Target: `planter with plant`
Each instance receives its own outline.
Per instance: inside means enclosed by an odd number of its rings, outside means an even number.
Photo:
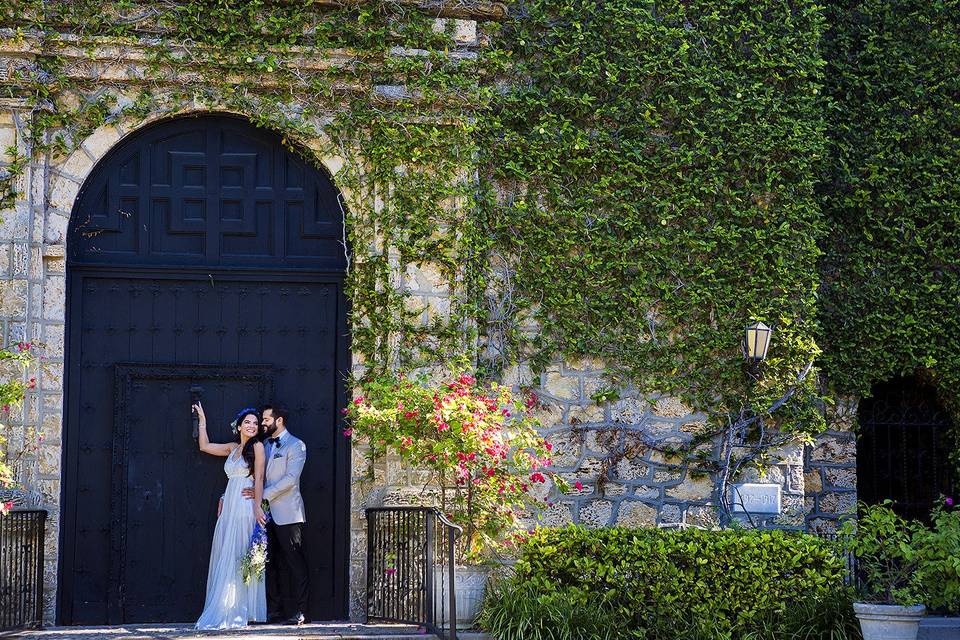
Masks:
[[[479,608],[488,570],[505,546],[510,547],[525,535],[520,526],[524,519],[550,501],[547,495],[565,489],[564,483],[545,470],[551,463],[550,453],[552,446],[539,435],[537,422],[529,413],[536,401],[535,395],[520,403],[509,388],[498,384],[482,385],[468,372],[448,376],[445,382],[435,384],[401,375],[387,375],[362,381],[357,387],[354,401],[345,411],[350,426],[344,434],[366,445],[370,464],[388,455],[397,455],[408,467],[429,470],[429,482],[422,488],[423,503],[437,507],[464,531],[455,548],[458,577],[458,626],[470,625]]]
[[[919,524],[904,520],[891,509],[889,500],[879,505],[860,505],[859,519],[845,523],[843,534],[847,536],[851,550],[857,558],[860,583],[858,601],[853,604],[865,640],[916,640],[921,619],[925,615],[924,595],[916,577],[920,559],[915,539]]]

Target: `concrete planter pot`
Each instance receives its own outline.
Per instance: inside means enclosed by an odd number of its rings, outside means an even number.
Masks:
[[[960,640],[960,617],[926,616],[921,620],[918,640]]]
[[[859,620],[864,640],[917,640],[921,620],[925,614],[926,610],[924,605],[907,606],[858,603],[853,604],[855,614]]]
[[[457,566],[455,577],[456,623],[458,629],[468,629],[474,626],[475,620],[480,611],[488,578],[491,571],[489,567],[481,566]],[[438,625],[449,626],[449,573],[442,567],[435,567],[434,598],[434,605]]]

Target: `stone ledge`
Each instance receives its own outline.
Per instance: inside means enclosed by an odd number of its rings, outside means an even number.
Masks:
[[[240,629],[215,632],[197,632],[188,624],[132,624],[120,626],[60,627],[35,630],[24,630],[14,637],[25,639],[61,640],[178,640],[208,638],[213,636],[231,638],[258,638],[262,640],[357,640],[372,638],[383,640],[422,640],[433,636],[418,631],[416,626],[396,624],[357,624],[331,622],[327,623],[313,623],[301,626],[258,625]],[[489,635],[483,633],[459,632],[457,637],[466,640],[491,640]]]
[[[921,620],[919,633],[917,637],[918,640],[957,640],[960,636],[960,617],[928,616]]]

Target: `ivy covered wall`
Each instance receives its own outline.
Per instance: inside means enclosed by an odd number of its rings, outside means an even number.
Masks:
[[[413,365],[469,343],[463,332],[476,321],[490,340],[484,363],[492,374],[522,360],[539,369],[557,357],[588,354],[604,359],[609,385],[591,394],[608,401],[626,384],[675,394],[715,416],[768,407],[792,388],[810,363],[824,367],[833,388],[850,394],[867,392],[870,382],[922,365],[949,383],[956,373],[956,266],[956,5],[950,2],[907,5],[705,1],[650,4],[580,0],[466,5],[440,12],[492,16],[479,51],[464,51],[427,11],[406,3],[378,2],[343,8],[331,3],[129,2],[105,16],[97,3],[19,1],[2,16],[12,43],[26,39],[40,58],[6,78],[5,92],[31,101],[33,151],[65,152],[95,126],[117,116],[175,106],[198,95],[287,133],[292,143],[320,137],[304,116],[326,113],[323,137],[355,159],[338,178],[367,200],[347,221],[354,243],[379,247],[354,263],[355,347],[377,366]],[[123,100],[96,91],[57,50],[103,35],[146,45],[145,70]],[[462,289],[457,326],[404,321],[419,316],[387,287],[391,250],[401,263],[434,262]],[[775,348],[759,382],[743,375],[737,334],[751,318],[775,325]],[[780,427],[819,431],[817,375],[806,375],[775,420]],[[4,185],[10,190],[25,158],[9,156]],[[341,59],[297,70],[318,51],[337,52]],[[469,166],[476,158],[485,182],[477,203]],[[489,312],[509,297],[511,314]],[[160,85],[174,86],[174,95],[155,96]],[[100,74],[100,82],[134,80]]]
[[[497,42],[514,62],[512,90],[496,99],[486,125],[485,161],[501,195],[491,196],[486,211],[494,252],[516,271],[507,293],[522,313],[500,332],[504,346],[496,357],[506,361],[519,350],[541,364],[558,355],[591,354],[607,362],[610,387],[595,396],[608,400],[623,383],[678,394],[694,406],[721,417],[750,405],[762,411],[784,394],[819,353],[815,342],[818,245],[825,225],[813,190],[825,142],[821,107],[823,14],[815,2],[665,2],[647,5],[624,1],[523,2]],[[756,318],[776,327],[776,346],[759,382],[743,374],[739,340],[742,328]],[[808,375],[777,418],[782,427],[816,431],[821,423],[815,408],[816,375]],[[539,330],[526,341],[520,328],[524,311],[533,315]]]
[[[854,3],[766,0],[674,0],[645,4],[620,0],[522,0],[500,3],[379,0],[358,3],[203,0],[103,2],[18,0],[0,7],[0,99],[3,105],[0,188],[4,338],[62,342],[63,312],[43,306],[62,299],[62,248],[71,202],[84,176],[76,169],[145,121],[201,110],[229,110],[282,133],[291,147],[332,172],[345,197],[344,219],[351,260],[348,278],[355,374],[428,365],[465,352],[486,376],[538,389],[542,422],[558,445],[555,464],[586,487],[547,509],[544,522],[711,525],[732,471],[783,485],[789,499],[787,525],[803,524],[805,484],[850,482],[851,440],[817,449],[818,475],[804,477],[799,447],[824,428],[834,398],[864,394],[873,382],[922,366],[939,382],[948,402],[960,375],[958,332],[958,85],[958,2]],[[44,427],[48,436],[35,460],[39,501],[57,500],[62,353],[54,353],[15,425]],[[739,343],[742,326],[756,318],[774,326],[774,342],[760,376],[745,373]],[[837,513],[850,505],[852,492],[830,503]]]
[[[822,282],[820,301],[822,365],[835,392],[859,395],[868,393],[873,383],[922,368],[940,387],[943,399],[957,416],[960,408],[956,391],[960,383],[960,3],[953,1],[912,1],[893,3],[865,0],[856,3],[828,2],[825,13],[829,27],[824,39],[828,151],[820,189],[820,207],[830,232],[823,237]]]

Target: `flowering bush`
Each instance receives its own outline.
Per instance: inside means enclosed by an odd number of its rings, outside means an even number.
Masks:
[[[522,403],[515,399],[509,388],[495,383],[481,386],[472,375],[463,373],[438,386],[429,386],[421,379],[390,375],[360,383],[355,401],[345,410],[350,426],[343,434],[359,438],[369,444],[368,459],[372,462],[390,452],[397,453],[406,463],[432,471],[431,482],[424,490],[434,493],[442,511],[465,530],[458,553],[460,561],[475,562],[502,544],[510,545],[525,534],[517,530],[520,518],[550,498],[534,498],[533,493],[548,494],[566,487],[549,472],[551,445],[538,434],[536,420],[530,415],[537,398],[531,395]]]
[[[0,349],[0,406],[2,410],[0,417],[0,490],[15,487],[14,470],[15,463],[24,455],[35,450],[43,438],[42,433],[28,433],[23,447],[15,455],[11,455],[7,440],[7,435],[10,428],[9,418],[12,407],[19,406],[23,401],[26,390],[36,387],[36,380],[34,376],[25,381],[24,372],[30,370],[37,358],[34,344],[29,342],[20,342],[15,347]],[[13,506],[12,501],[0,502],[0,515],[5,515]]]

